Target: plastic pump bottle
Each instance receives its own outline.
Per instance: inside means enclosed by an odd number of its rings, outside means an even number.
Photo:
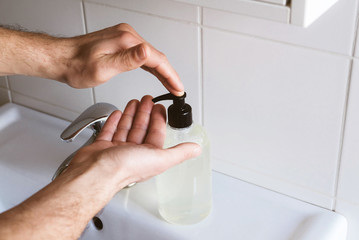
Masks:
[[[193,123],[191,106],[185,103],[186,93],[181,98],[171,94],[167,94],[154,98],[153,102],[165,100],[173,100],[173,104],[168,107],[168,119],[166,137],[164,148],[168,148],[184,142],[194,142],[200,145],[202,149],[201,155],[195,158],[191,159],[171,168],[157,177],[156,182],[158,194],[159,213],[167,222],[178,224],[194,224],[204,219],[211,212],[212,198],[210,151],[210,147],[209,140],[205,131],[200,125]]]

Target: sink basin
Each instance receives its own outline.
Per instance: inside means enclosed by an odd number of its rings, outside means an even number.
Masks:
[[[153,179],[136,185],[129,189],[122,189],[97,216],[97,221],[91,221],[83,233],[80,239],[86,239],[162,240],[207,239],[280,240],[346,240],[347,222],[344,217],[336,213],[274,192],[230,177],[217,172],[213,172],[213,208],[210,216],[200,223],[189,226],[182,226],[170,224],[161,219],[157,211],[156,187]],[[65,143],[60,140],[59,135],[69,122],[48,115],[14,104],[7,104],[0,107],[0,213],[16,205],[27,198],[50,182],[52,176],[62,161],[86,141],[91,133],[87,130],[72,143]]]

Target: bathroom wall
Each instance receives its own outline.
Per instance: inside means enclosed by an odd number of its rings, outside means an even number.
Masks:
[[[181,76],[188,93],[196,121],[203,123],[210,135],[212,142],[213,169],[226,174],[340,213],[349,219],[349,240],[359,239],[359,229],[354,227],[359,223],[359,111],[359,45],[355,50],[357,39],[358,0],[341,0],[318,20],[308,28],[303,28],[195,6],[168,0],[138,0],[134,1],[118,0],[0,0],[0,24],[18,24],[30,30],[43,31],[60,36],[72,36],[90,32],[122,22],[128,22],[146,39],[165,54]],[[131,98],[140,98],[147,93],[154,96],[164,93],[166,89],[152,76],[141,69],[116,76],[106,84],[92,89],[74,89],[54,81],[20,76],[0,77],[0,104],[11,101],[72,121],[84,109],[95,102],[110,102],[122,109]]]

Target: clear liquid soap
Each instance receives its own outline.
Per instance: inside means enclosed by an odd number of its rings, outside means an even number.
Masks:
[[[159,214],[167,221],[171,223],[188,225],[196,223],[202,220],[208,216],[211,210],[212,202],[212,194],[210,152],[210,143],[207,134],[200,125],[193,123],[192,118],[192,110],[190,105],[186,104],[184,100],[186,96],[178,97],[171,94],[167,94],[153,99],[154,103],[161,100],[173,100],[174,104],[168,108],[168,120],[166,138],[164,148],[169,148],[178,144],[186,142],[193,142],[199,144],[202,149],[201,155],[195,158],[191,159],[171,168],[165,172],[156,177],[156,182],[158,194]]]

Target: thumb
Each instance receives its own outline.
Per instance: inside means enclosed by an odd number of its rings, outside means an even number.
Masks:
[[[137,45],[119,52],[115,58],[116,60],[116,67],[122,72],[124,72],[136,69],[140,67],[145,63],[147,56],[144,45],[143,44],[139,44]]]
[[[167,167],[171,167],[184,161],[198,156],[201,154],[201,146],[195,143],[182,143],[168,149],[163,150],[165,153],[165,159],[166,161],[170,166]]]

